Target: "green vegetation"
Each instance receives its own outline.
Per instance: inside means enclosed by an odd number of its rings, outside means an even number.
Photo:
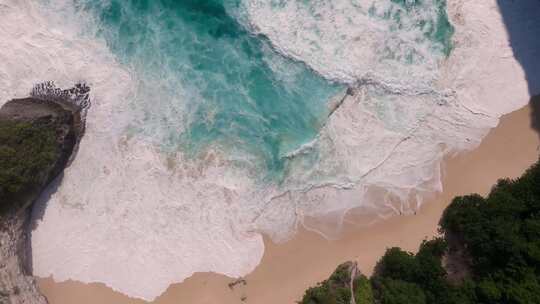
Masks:
[[[441,221],[441,229],[448,234],[456,235],[467,249],[472,261],[470,266],[473,274],[473,279],[476,287],[475,292],[478,303],[540,303],[540,164],[538,163],[532,167],[520,178],[516,180],[503,179],[498,182],[486,199],[476,195],[472,195],[455,198],[450,206],[446,210]]]
[[[446,279],[447,274],[442,264],[442,258],[448,249],[447,242],[442,238],[437,238],[430,241],[424,241],[421,245],[419,251],[416,255],[402,250],[396,247],[388,249],[385,254],[378,263],[371,281],[375,290],[376,297],[382,303],[465,303],[460,295],[461,291],[459,287],[455,287],[448,283]]]
[[[0,211],[3,211],[10,207],[14,204],[20,203],[17,198],[27,191],[41,185],[49,172],[48,168],[53,164],[57,157],[57,147],[54,128],[50,128],[26,122],[4,121],[0,121]]]
[[[351,304],[351,269],[357,267],[351,263],[345,263],[338,266],[329,279],[322,282],[315,287],[308,289],[300,303],[305,304]],[[356,304],[364,304],[373,303],[374,299],[372,287],[368,278],[360,274],[357,274],[353,282],[354,286],[353,292]]]
[[[373,303],[374,299],[374,297],[372,287],[370,282],[369,279],[362,275],[359,275],[355,280],[353,284],[354,284],[354,295],[356,304],[366,304]]]
[[[522,177],[515,180],[504,179],[499,181],[486,199],[476,194],[455,198],[444,213],[440,223],[440,229],[444,237],[422,242],[417,254],[406,252],[396,247],[388,249],[377,265],[373,276],[369,279],[355,280],[355,303],[408,304],[487,304],[540,303],[540,163],[536,163]],[[332,279],[337,272],[330,279],[309,290],[300,304],[323,304],[340,303],[349,298],[341,293],[349,292],[347,272],[340,271],[339,280]],[[443,259],[460,261],[459,265],[467,276],[451,279],[451,275],[443,265]]]
[[[317,304],[321,303],[328,304],[350,304],[351,297],[350,286],[350,272],[347,264],[341,264],[335,271],[328,280],[320,283],[316,286],[307,290],[301,303],[306,304]]]

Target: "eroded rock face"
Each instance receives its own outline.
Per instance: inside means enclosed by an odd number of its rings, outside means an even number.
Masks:
[[[28,272],[26,260],[27,260],[27,233],[26,228],[28,225],[30,210],[28,207],[20,212],[12,212],[7,215],[3,215],[1,219],[0,236],[0,303],[24,304],[43,304],[47,303],[46,298],[39,293],[35,280]]]
[[[39,292],[35,280],[31,275],[29,260],[30,250],[28,241],[31,207],[47,185],[59,175],[72,157],[84,129],[80,106],[65,99],[44,98],[40,97],[10,100],[0,110],[0,171],[0,207],[0,303],[27,304],[43,304],[48,302]]]

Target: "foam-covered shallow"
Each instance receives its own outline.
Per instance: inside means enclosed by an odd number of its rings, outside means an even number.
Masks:
[[[336,96],[336,108],[320,127],[316,136],[284,155],[283,177],[279,181],[260,179],[250,166],[239,166],[234,157],[253,157],[242,153],[231,156],[231,152],[212,145],[195,155],[186,155],[183,148],[167,149],[148,138],[161,125],[153,124],[144,132],[133,131],[134,120],[144,127],[144,114],[148,107],[133,106],[132,100],[150,100],[156,92],[141,91],[144,82],[152,79],[114,53],[104,37],[92,37],[93,18],[82,15],[70,1],[54,0],[45,5],[29,0],[0,0],[0,98],[0,102],[26,95],[35,83],[50,79],[65,88],[80,80],[91,85],[92,108],[88,112],[86,133],[76,159],[66,171],[61,185],[35,219],[36,227],[32,234],[34,273],[39,276],[52,276],[58,281],[72,279],[84,282],[101,282],[131,296],[151,300],[163,292],[169,284],[182,281],[195,272],[211,271],[233,276],[241,276],[253,270],[261,259],[264,249],[261,233],[266,233],[278,242],[290,238],[300,223],[329,237],[337,235],[342,216],[353,207],[384,217],[416,208],[424,193],[440,190],[440,163],[443,155],[474,148],[502,115],[525,105],[529,98],[523,72],[515,60],[495,1],[449,1],[448,14],[454,28],[453,49],[447,56],[443,47],[428,39],[412,45],[423,32],[407,26],[416,22],[417,15],[403,21],[406,32],[391,32],[385,20],[371,20],[369,8],[362,8],[364,1],[312,1],[313,7],[295,7],[299,2],[287,2],[281,7],[268,7],[269,1],[247,0],[241,3],[246,15],[239,16],[251,30],[267,37],[275,50],[305,63],[320,75],[355,86],[353,96]],[[411,61],[408,55],[378,58],[377,46],[405,38],[400,50],[422,55]],[[278,57],[267,57],[274,72],[285,77],[291,65],[282,65]],[[186,109],[163,105],[165,122],[181,124],[172,114]],[[375,1],[376,10],[394,8],[390,1]],[[417,13],[423,18],[437,18],[430,7]],[[183,93],[169,90],[166,96],[177,95],[180,101]]]
[[[426,84],[438,76],[437,70],[440,59],[451,52],[454,29],[448,19],[445,0],[413,1],[374,1],[370,0],[348,1],[344,0],[326,1],[283,1],[245,0],[244,4],[250,23],[255,30],[269,37],[277,49],[288,56],[304,61],[326,77],[352,83],[367,77],[383,82]]]
[[[287,201],[294,201],[296,208],[289,211],[299,216],[304,225],[329,237],[338,235],[342,217],[350,208],[360,207],[360,212],[376,213],[383,218],[391,215],[410,211],[421,203],[424,194],[441,190],[441,163],[443,156],[476,147],[489,129],[497,125],[499,117],[525,105],[528,100],[527,86],[522,69],[513,56],[506,31],[495,1],[478,3],[459,1],[449,1],[447,9],[453,35],[449,53],[444,53],[446,41],[437,40],[403,21],[404,26],[396,28],[388,24],[389,20],[369,12],[373,7],[387,11],[399,9],[399,1],[356,1],[270,2],[253,0],[245,2],[250,22],[256,32],[268,36],[276,49],[284,54],[307,62],[313,69],[331,79],[338,79],[356,88],[354,96],[346,97],[340,107],[331,116],[315,141],[289,163]],[[441,16],[438,5],[441,1],[422,1],[420,6],[411,9],[409,24],[415,24],[420,20],[435,20]],[[419,54],[412,62],[399,56],[388,58],[383,51],[395,39],[404,40],[401,44],[411,52]],[[286,230],[267,229],[275,238],[288,237]],[[282,216],[283,197],[274,203]],[[379,189],[376,196],[371,195],[372,189]],[[312,218],[324,218],[327,224]],[[437,8],[424,7],[430,3]],[[311,222],[302,221],[309,217]]]

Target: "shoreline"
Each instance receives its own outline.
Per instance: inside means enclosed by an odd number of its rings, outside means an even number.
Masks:
[[[443,192],[434,194],[423,203],[415,215],[397,215],[370,225],[353,225],[359,219],[349,215],[340,238],[336,240],[326,240],[316,233],[301,229],[293,239],[282,244],[275,244],[265,237],[265,251],[262,261],[253,272],[244,277],[246,284],[240,283],[231,288],[229,286],[235,279],[212,273],[197,273],[183,282],[171,285],[154,303],[165,304],[183,302],[192,304],[213,303],[227,304],[232,303],[292,303],[299,300],[306,289],[327,278],[339,264],[348,260],[356,261],[362,273],[369,275],[377,261],[382,255],[387,247],[397,246],[409,251],[416,251],[421,241],[437,234],[437,225],[443,210],[450,202],[453,197],[474,192],[485,195],[499,178],[518,176],[538,159],[540,140],[539,134],[531,128],[531,106],[529,105],[519,110],[502,116],[498,126],[492,129],[476,149],[446,157],[443,163]],[[131,298],[116,292],[100,283],[85,284],[72,281],[57,283],[50,278],[38,278],[39,288],[51,304],[78,303],[129,304],[148,303],[142,300]]]

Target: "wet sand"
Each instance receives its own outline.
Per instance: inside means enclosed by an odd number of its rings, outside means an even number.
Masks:
[[[500,177],[516,177],[537,160],[539,155],[540,137],[531,127],[531,106],[522,109],[504,116],[498,127],[492,130],[477,149],[447,158],[444,163],[443,192],[435,195],[424,203],[415,215],[399,215],[366,227],[355,225],[360,219],[349,218],[341,238],[330,241],[313,232],[302,231],[292,240],[283,244],[275,244],[265,239],[266,250],[261,264],[250,274],[245,277],[246,285],[241,282],[232,288],[228,286],[234,279],[211,273],[198,273],[182,283],[170,286],[166,292],[153,303],[166,304],[213,304],[252,303],[261,304],[292,303],[300,299],[305,289],[328,277],[338,264],[348,260],[357,260],[361,270],[366,274],[370,274],[376,262],[388,247],[398,246],[410,251],[415,251],[423,239],[437,235],[437,224],[444,209],[454,196],[475,192],[485,195]],[[57,283],[49,279],[38,279],[39,287],[51,304],[135,304],[147,302],[129,298],[110,289],[101,284],[84,284],[72,281]]]

